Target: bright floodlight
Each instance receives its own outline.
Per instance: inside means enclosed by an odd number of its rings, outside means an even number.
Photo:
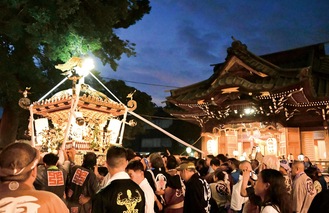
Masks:
[[[80,76],[87,76],[91,70],[95,67],[93,59],[89,58],[84,58],[86,59],[83,59],[82,63],[82,67],[76,67],[75,69]]]
[[[189,146],[188,148],[187,146],[186,151],[189,155],[190,154],[192,150]]]
[[[245,108],[244,111],[246,115],[249,115],[254,113],[254,109],[250,108]]]

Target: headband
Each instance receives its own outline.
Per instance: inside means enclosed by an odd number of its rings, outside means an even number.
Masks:
[[[12,163],[10,166],[14,166],[14,168],[8,168],[0,167],[0,177],[2,177],[15,176],[24,174],[30,171],[35,168],[39,161],[40,155],[39,150],[38,150],[34,148],[36,153],[34,158],[29,164],[22,168],[20,169],[15,167],[17,166]]]

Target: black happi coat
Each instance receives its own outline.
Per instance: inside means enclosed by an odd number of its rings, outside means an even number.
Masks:
[[[140,187],[136,183],[130,179],[117,179],[119,180],[114,180],[106,187],[96,194],[95,198],[93,199],[92,206],[92,213],[120,213],[124,212],[145,213],[145,198],[144,193]]]
[[[187,182],[185,182],[186,189],[184,201],[184,213],[206,213],[210,212],[210,203],[209,203],[211,196],[211,192],[209,186],[205,180],[200,177],[196,172]]]

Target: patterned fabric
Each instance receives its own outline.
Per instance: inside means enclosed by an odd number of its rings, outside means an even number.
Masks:
[[[115,179],[107,186],[99,192],[97,194],[93,200],[92,205],[93,206],[92,211],[94,213],[128,213],[132,212],[137,213],[145,213],[145,196],[143,191],[135,182],[130,179]]]
[[[322,187],[319,181],[316,180],[313,182],[314,186],[315,191],[316,189],[316,194],[320,193],[322,191]]]
[[[210,211],[210,203],[209,203],[211,196],[211,191],[209,186],[207,182],[203,179],[196,173],[185,183],[186,189],[184,203],[184,213],[209,213]]]
[[[67,213],[69,212],[65,204],[59,197],[54,194],[50,192],[36,190],[33,188],[24,184],[19,183],[14,181],[7,183],[0,183],[0,212],[25,212],[46,213],[44,212],[51,213]]]
[[[34,183],[34,187],[38,190],[42,190],[49,191],[56,194],[58,196],[59,196],[62,200],[64,195],[65,189],[65,184],[67,179],[67,175],[66,171],[55,166],[50,167],[47,169],[44,165],[40,165],[39,167],[38,165],[38,170],[37,177]]]
[[[292,188],[292,181],[290,177],[291,176],[285,175],[283,175],[285,179],[285,183],[288,193],[291,194]]]
[[[299,212],[304,213],[302,212],[307,212],[310,205],[316,193],[312,179],[309,177],[304,173],[300,173],[294,178],[292,190],[293,199],[292,208],[294,212]]]
[[[222,207],[227,205],[229,203],[230,199],[230,190],[226,183],[224,181],[220,180],[221,181],[217,181],[219,182],[209,184],[211,191],[211,195],[212,197],[215,201],[218,207]]]
[[[162,195],[158,195],[157,196],[156,191],[165,189],[167,185],[168,179],[170,179],[169,174],[162,169],[157,168],[153,168],[148,170],[144,173],[146,179],[147,179],[157,197],[157,198],[161,203],[164,207],[165,203],[165,201],[163,196]],[[157,205],[154,205],[154,208],[155,212],[160,212]]]
[[[66,188],[67,200],[67,204],[69,208],[72,213],[74,212],[85,213],[83,212],[89,213],[91,208],[91,199],[90,201],[83,205],[79,204],[79,200],[80,196],[88,197],[93,198],[93,197],[96,193],[98,189],[98,182],[96,176],[93,171],[85,168],[81,166],[74,166],[68,176],[67,189]]]

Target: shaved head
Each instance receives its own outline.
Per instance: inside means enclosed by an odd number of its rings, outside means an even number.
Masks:
[[[302,161],[295,161],[293,164],[293,166],[297,167],[301,169],[302,169],[306,168],[304,166],[304,162]]]
[[[296,176],[298,174],[302,172],[304,172],[305,167],[304,166],[304,162],[302,161],[295,161],[292,166],[292,176]]]

